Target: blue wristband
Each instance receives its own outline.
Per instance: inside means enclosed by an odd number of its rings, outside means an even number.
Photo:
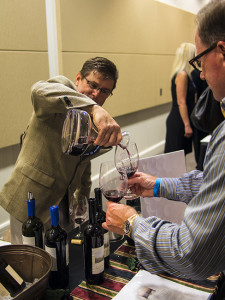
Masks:
[[[161,178],[157,178],[154,186],[153,196],[155,197],[159,197],[159,191],[161,180]]]

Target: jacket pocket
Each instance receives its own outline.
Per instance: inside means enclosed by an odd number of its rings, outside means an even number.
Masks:
[[[55,178],[54,178],[40,170],[28,164],[24,164],[21,171],[23,174],[23,175],[40,184],[48,188],[51,188],[55,181]]]

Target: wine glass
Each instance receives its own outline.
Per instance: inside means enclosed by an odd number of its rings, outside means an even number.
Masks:
[[[74,206],[74,223],[77,224],[78,224],[78,233],[73,237],[76,239],[82,239],[83,237],[83,235],[81,229],[81,224],[86,221],[86,220],[88,216],[88,206],[87,197],[85,196],[80,196],[78,200],[77,198],[76,204]]]
[[[107,162],[105,162],[101,163],[100,169],[99,184],[101,190],[106,199],[115,202],[119,202],[126,194],[128,186],[128,181],[127,176],[125,170],[121,170],[119,173],[115,166],[114,162],[110,161]]]
[[[138,149],[136,143],[130,140],[126,148],[124,148],[119,145],[116,146],[115,154],[114,158],[115,162],[115,165],[118,171],[120,172],[125,169],[128,178],[132,177],[134,175],[138,168],[139,160],[139,154]],[[124,199],[130,200],[135,199],[138,197],[136,194],[132,193],[128,185],[128,187],[127,193],[124,197]]]

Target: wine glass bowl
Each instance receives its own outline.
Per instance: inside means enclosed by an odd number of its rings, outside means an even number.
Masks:
[[[78,232],[75,236],[74,238],[77,238],[82,239],[83,237],[83,235],[81,229],[81,224],[86,221],[86,220],[88,216],[88,208],[87,197],[85,196],[80,196],[79,199],[76,200],[76,204],[74,206],[74,223],[77,224],[78,224]]]
[[[102,192],[106,199],[114,202],[118,202],[122,199],[123,199],[126,194],[128,186],[127,176],[125,171],[121,169],[119,173],[113,162],[103,162],[100,167],[99,185]]]
[[[132,177],[134,175],[138,168],[139,160],[139,154],[138,149],[136,143],[130,140],[126,148],[124,148],[119,145],[116,146],[115,154],[114,158],[115,162],[115,165],[118,171],[120,172],[125,170],[126,173],[128,178]],[[128,187],[127,194],[123,197],[128,200],[136,199],[137,195],[131,192],[131,191],[128,185]]]
[[[91,123],[90,115],[85,111],[77,109],[69,109],[66,115],[66,117],[63,125],[61,142],[62,150],[64,153],[75,156],[80,155],[85,151],[90,141]]]

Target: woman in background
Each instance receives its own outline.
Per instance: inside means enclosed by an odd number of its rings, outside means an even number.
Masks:
[[[193,69],[189,64],[189,60],[195,56],[195,45],[191,43],[182,43],[177,50],[171,73],[171,83],[172,103],[172,107],[168,117],[166,121],[166,136],[165,153],[184,149],[185,155],[192,152],[192,140],[193,130],[192,125],[190,119],[190,115],[194,107],[195,103],[195,88],[193,83],[191,79],[191,73]]]

